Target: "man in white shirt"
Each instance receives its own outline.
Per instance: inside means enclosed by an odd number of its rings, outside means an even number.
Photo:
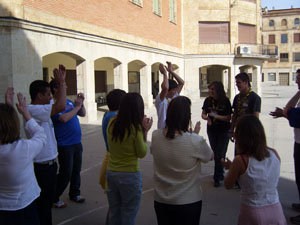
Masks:
[[[36,157],[34,160],[34,168],[36,177],[41,190],[40,196],[37,200],[37,206],[41,225],[52,225],[52,215],[51,211],[53,199],[55,194],[56,181],[57,165],[56,160],[57,154],[57,145],[54,133],[53,125],[51,120],[51,116],[65,110],[66,94],[66,86],[65,81],[66,71],[64,66],[59,65],[59,69],[54,69],[53,74],[54,74],[54,78],[59,83],[58,92],[58,97],[55,103],[50,103],[51,98],[49,82],[41,80],[35,80],[30,85],[31,104],[28,105],[28,110],[31,115],[41,127],[43,127],[47,137],[47,141],[45,146],[42,150]]]
[[[171,62],[167,62],[167,67],[162,64],[159,65],[159,69],[160,71],[163,75],[163,81],[161,85],[161,93],[156,96],[155,105],[157,111],[158,119],[158,124],[157,122],[158,129],[162,129],[165,128],[165,124],[167,108],[169,103],[171,100],[179,95],[184,85],[184,80],[177,75],[177,74],[172,71],[172,66]],[[174,77],[176,81],[172,80],[173,79],[168,79],[167,72],[168,71],[170,75]]]

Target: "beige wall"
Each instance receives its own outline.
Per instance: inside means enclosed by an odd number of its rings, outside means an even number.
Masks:
[[[261,37],[260,26],[261,22],[260,17],[260,0],[257,0],[257,4],[239,0],[234,1],[230,0],[216,0],[204,1],[196,0],[198,1],[183,0],[183,36],[184,54],[234,54],[235,45],[238,44],[238,23],[244,23],[258,26],[257,27],[257,43],[260,43],[260,35]],[[198,23],[199,21],[226,22],[230,22],[230,43],[226,44],[199,44],[199,32]]]

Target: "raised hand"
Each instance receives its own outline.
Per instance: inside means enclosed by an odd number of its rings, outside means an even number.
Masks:
[[[163,64],[159,64],[159,68],[160,72],[164,75],[167,75],[167,73],[164,65]]]
[[[5,94],[5,103],[10,105],[13,106],[14,90],[14,88],[12,87],[8,87]]]
[[[27,107],[26,100],[25,96],[24,96],[20,93],[17,94],[18,102],[20,102],[16,104],[18,112],[23,116],[26,121],[28,121],[31,117],[30,113],[28,111]]]
[[[54,78],[51,78],[55,80],[60,84],[64,84],[65,83],[66,71],[66,70],[64,66],[60,64],[59,67],[59,69],[55,68],[53,71]]]
[[[83,93],[78,93],[77,96],[77,98],[81,98],[82,99],[82,103],[85,99],[85,97]]]
[[[166,62],[167,64],[166,70],[169,72],[173,71],[172,70],[172,63],[168,61]]]
[[[75,101],[75,105],[81,108],[83,103],[83,99],[80,97],[78,95]]]

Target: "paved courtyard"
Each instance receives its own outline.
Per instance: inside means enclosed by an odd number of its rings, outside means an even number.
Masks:
[[[53,218],[54,224],[61,225],[100,225],[104,224],[107,211],[107,201],[106,196],[98,183],[100,169],[102,160],[105,154],[105,147],[102,135],[101,126],[101,120],[104,112],[98,111],[98,120],[93,124],[82,124],[84,150],[83,155],[82,182],[81,187],[82,193],[86,198],[85,204],[78,204],[68,200],[67,189],[61,199],[67,202],[68,207],[63,209],[53,209]],[[290,128],[286,119],[274,119],[267,114],[277,106],[283,107],[292,95],[297,91],[297,87],[263,86],[262,90],[262,110],[260,118],[265,128],[269,146],[274,148],[278,151],[281,158],[281,176],[278,187],[280,198],[286,218],[297,215],[297,213],[291,209],[291,203],[299,201],[294,179],[293,154],[293,130]],[[213,172],[213,162],[202,164],[202,170],[203,206],[200,224],[205,225],[232,225],[236,224],[239,211],[239,190],[226,190],[223,185],[218,188],[214,188],[212,176]],[[153,188],[152,177],[153,171],[151,154],[148,152],[147,156],[140,161],[143,177],[143,195],[136,225],[157,225],[153,204]],[[192,104],[192,116],[193,124],[200,120],[202,124],[200,134],[207,139],[206,128],[206,121],[200,119],[201,115],[201,108],[204,100],[202,98]],[[154,107],[146,111],[146,114],[153,117],[154,121],[152,131],[156,126],[157,117]],[[233,159],[233,143],[230,143],[227,154],[229,158]],[[148,135],[149,146],[151,139],[151,131]]]

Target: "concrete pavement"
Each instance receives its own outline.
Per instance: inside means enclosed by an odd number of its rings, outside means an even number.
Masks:
[[[86,202],[82,204],[71,202],[68,198],[68,188],[60,199],[68,203],[68,207],[63,209],[53,209],[53,223],[59,225],[100,225],[105,224],[105,219],[107,211],[107,201],[106,196],[98,183],[100,169],[102,160],[105,154],[105,147],[102,135],[101,126],[101,120],[104,112],[98,111],[98,120],[93,124],[82,124],[84,150],[83,151],[82,180],[81,189],[83,194],[86,198]],[[291,209],[291,202],[298,202],[298,196],[294,178],[293,155],[293,130],[290,128],[286,119],[274,119],[267,114],[277,106],[282,107],[292,96],[297,91],[297,87],[263,86],[261,120],[264,124],[269,146],[274,148],[278,151],[281,158],[281,176],[278,189],[281,201],[285,215],[289,224],[289,217],[299,214]],[[205,225],[231,225],[236,224],[239,211],[239,190],[226,190],[223,185],[218,188],[214,188],[212,176],[214,167],[212,162],[206,164],[202,164],[202,173],[203,205],[200,224]],[[157,225],[153,204],[153,190],[152,177],[153,173],[152,160],[152,156],[149,152],[146,157],[140,161],[143,177],[143,196],[136,224],[139,225]],[[192,104],[192,115],[193,125],[197,120],[201,120],[202,126],[200,134],[207,138],[206,131],[206,122],[201,119],[201,109],[204,99],[202,98]],[[157,121],[155,107],[145,111],[148,116],[152,116],[154,120],[153,130],[156,126]],[[229,158],[233,159],[233,144],[229,144],[227,155]],[[148,135],[149,146],[151,139],[151,131]]]

